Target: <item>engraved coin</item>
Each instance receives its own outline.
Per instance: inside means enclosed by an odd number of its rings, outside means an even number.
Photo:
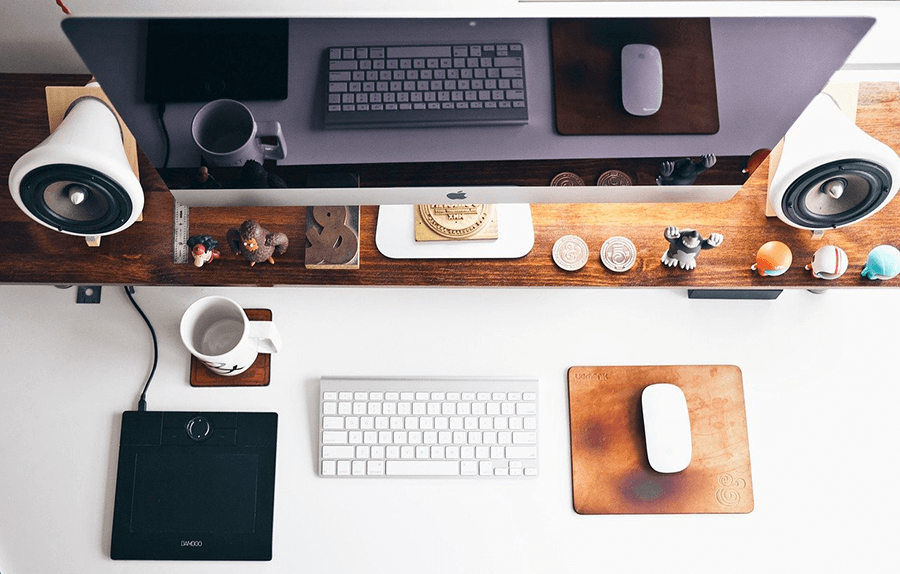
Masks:
[[[602,263],[610,270],[616,272],[625,272],[632,268],[636,260],[636,249],[633,243],[627,238],[620,236],[615,236],[606,240],[601,247],[600,256]]]
[[[489,204],[455,204],[445,205],[435,204],[417,206],[421,218],[425,225],[440,236],[448,238],[461,238],[471,236],[479,231],[490,222],[493,206]]]
[[[576,174],[569,172],[563,172],[556,175],[551,181],[551,186],[584,186],[585,184],[582,178]]]
[[[597,186],[629,186],[633,185],[631,178],[624,172],[617,170],[610,170],[602,173],[597,182]]]
[[[552,256],[555,263],[562,269],[569,271],[574,271],[580,269],[586,264],[589,256],[589,250],[585,241],[577,236],[571,235],[567,235],[558,239],[555,243],[552,250]]]

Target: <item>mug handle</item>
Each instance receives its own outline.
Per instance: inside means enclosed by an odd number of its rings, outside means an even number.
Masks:
[[[282,348],[282,341],[279,333],[274,323],[270,321],[250,321],[249,336],[257,341],[257,345],[259,352],[268,353],[277,353]]]
[[[286,144],[281,125],[278,121],[257,122],[258,131],[257,132],[257,138],[268,137],[273,137],[277,139],[277,145],[268,145],[260,142],[260,146],[263,151],[264,159],[283,160],[286,156]]]

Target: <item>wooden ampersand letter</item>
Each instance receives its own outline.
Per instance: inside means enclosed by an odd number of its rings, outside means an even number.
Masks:
[[[324,262],[335,264],[342,264],[351,261],[356,255],[358,248],[358,242],[356,234],[352,228],[348,226],[349,218],[349,212],[346,206],[318,206],[313,208],[313,217],[316,223],[322,227],[321,231],[311,228],[307,228],[307,238],[310,244],[306,249],[306,261],[319,263]]]

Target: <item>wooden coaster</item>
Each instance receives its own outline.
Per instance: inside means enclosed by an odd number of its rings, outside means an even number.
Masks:
[[[493,204],[452,204],[448,205],[426,204],[416,206],[414,213],[415,241],[455,241],[478,240],[494,240],[498,239],[497,209]]]
[[[270,381],[270,371],[271,355],[266,353],[260,353],[251,367],[243,373],[233,376],[223,376],[212,373],[195,357],[191,354],[190,379],[190,385],[196,387],[256,386],[267,386]],[[272,321],[272,311],[268,309],[244,309],[245,313],[251,321]]]
[[[578,514],[634,514],[749,513],[754,505],[741,371],[735,365],[711,366],[644,366],[572,367],[568,372],[574,508]],[[650,468],[647,458],[641,409],[641,393],[646,386],[661,382],[673,383],[685,393],[691,421],[692,460],[687,469],[679,473],[661,474]]]

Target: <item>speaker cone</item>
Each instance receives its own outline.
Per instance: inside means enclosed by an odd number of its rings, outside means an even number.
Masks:
[[[888,171],[878,164],[863,160],[847,159],[823,164],[808,171],[791,183],[781,199],[782,211],[791,222],[805,228],[816,229],[835,228],[855,222],[879,210],[890,197],[892,180]]]
[[[21,199],[27,210],[36,218],[60,231],[88,235],[100,235],[116,231],[128,222],[133,210],[132,200],[125,189],[115,181],[102,173],[87,167],[68,164],[51,164],[34,169],[23,177],[21,185]]]

